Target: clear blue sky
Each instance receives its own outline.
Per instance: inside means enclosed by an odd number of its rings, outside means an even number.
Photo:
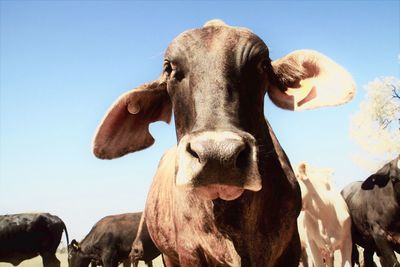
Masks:
[[[184,30],[201,26],[209,19],[220,18],[232,25],[248,27],[260,36],[270,48],[271,58],[276,59],[296,49],[315,49],[327,55],[345,67],[353,76],[358,86],[358,93],[353,102],[339,108],[329,108],[297,113],[279,110],[267,99],[265,113],[293,164],[306,160],[317,166],[334,168],[337,172],[334,178],[339,190],[353,180],[364,179],[368,173],[350,160],[356,148],[349,136],[349,116],[356,111],[364,95],[363,85],[379,76],[399,76],[400,32],[400,1],[284,1],[252,2],[226,1],[212,2],[198,1],[194,2],[166,1],[151,2],[115,1],[1,1],[0,31],[0,214],[33,211],[47,211],[58,215],[66,222],[71,236],[80,239],[98,219],[109,214],[142,210],[150,183],[162,152],[175,143],[174,127],[161,123],[152,125],[151,130],[156,139],[156,144],[147,150],[110,161],[99,160],[92,155],[91,142],[95,129],[108,107],[122,93],[143,83],[157,78],[161,71],[163,51],[174,37]]]

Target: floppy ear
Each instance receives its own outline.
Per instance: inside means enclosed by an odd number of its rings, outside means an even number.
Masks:
[[[170,123],[172,108],[171,102],[166,90],[166,84],[162,82],[156,81],[151,83],[143,85],[133,90],[122,95],[111,107],[100,124],[95,135],[93,143],[93,152],[98,158],[105,159],[110,159],[122,156],[128,153],[140,150],[150,146],[155,142],[149,131],[148,127],[150,123],[157,121],[164,121]]]
[[[292,110],[301,110],[312,109],[324,106],[333,106],[343,104],[351,100],[355,93],[355,84],[350,74],[342,67],[329,58],[318,52],[311,50],[297,50],[280,59],[273,61],[272,65],[276,80],[271,86],[268,91],[269,96],[274,103],[281,108]]]
[[[374,174],[370,176],[362,183],[361,188],[364,190],[372,190],[374,187],[376,185],[381,188],[385,186],[386,186],[389,181],[389,175],[375,174]]]

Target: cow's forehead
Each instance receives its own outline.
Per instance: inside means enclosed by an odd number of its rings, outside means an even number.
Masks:
[[[268,48],[261,38],[246,28],[236,27],[229,26],[223,23],[214,23],[213,21],[208,23],[202,28],[187,30],[176,37],[169,46],[166,51],[166,57],[172,56],[181,53],[188,52],[214,51],[221,53],[234,50],[243,49],[250,46],[255,47],[254,51],[265,50],[268,54]]]

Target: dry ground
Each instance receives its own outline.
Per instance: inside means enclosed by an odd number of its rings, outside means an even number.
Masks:
[[[39,256],[32,259],[23,261],[20,265],[17,266],[21,267],[42,267],[42,260]],[[68,267],[67,256],[66,252],[61,254],[57,254],[57,258],[61,261],[61,267]],[[161,257],[157,257],[153,262],[153,266],[156,267],[163,267],[162,261]],[[4,263],[0,263],[0,267],[13,267],[13,265],[12,264]],[[146,266],[142,260],[139,264],[139,267],[144,267]]]
[[[35,258],[28,260],[24,261],[19,265],[17,266],[22,267],[42,267],[42,264],[41,257],[35,257]],[[61,267],[68,267],[67,260],[67,256],[66,252],[61,254],[57,254],[57,258],[61,261]],[[153,266],[156,267],[163,267],[162,259],[161,257],[157,257],[153,262]],[[13,267],[13,265],[6,263],[0,263],[0,267]],[[378,258],[375,255],[374,259],[376,263],[377,261],[377,266],[380,266]],[[143,263],[145,262],[140,262],[138,267],[143,267],[147,266]],[[400,255],[398,254],[396,255],[400,262]]]

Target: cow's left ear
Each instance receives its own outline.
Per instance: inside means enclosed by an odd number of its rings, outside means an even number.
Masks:
[[[325,106],[333,106],[343,104],[351,100],[355,93],[355,84],[350,74],[342,67],[326,56],[318,52],[310,50],[297,50],[279,59],[272,62],[272,65],[275,78],[268,90],[269,98],[278,106],[285,109],[294,110],[301,110],[312,109]]]
[[[389,181],[389,175],[375,174],[374,174],[370,176],[362,183],[361,188],[364,190],[372,190],[374,187],[376,185],[381,188],[385,186],[386,186]]]
[[[149,147],[155,142],[148,130],[149,124],[156,121],[161,121],[170,122],[172,110],[172,104],[166,89],[166,82],[155,81],[141,86],[120,96],[117,100],[111,107],[100,124],[95,135],[93,142],[93,152],[98,158],[105,159],[110,159],[122,156],[128,153],[133,152]]]

